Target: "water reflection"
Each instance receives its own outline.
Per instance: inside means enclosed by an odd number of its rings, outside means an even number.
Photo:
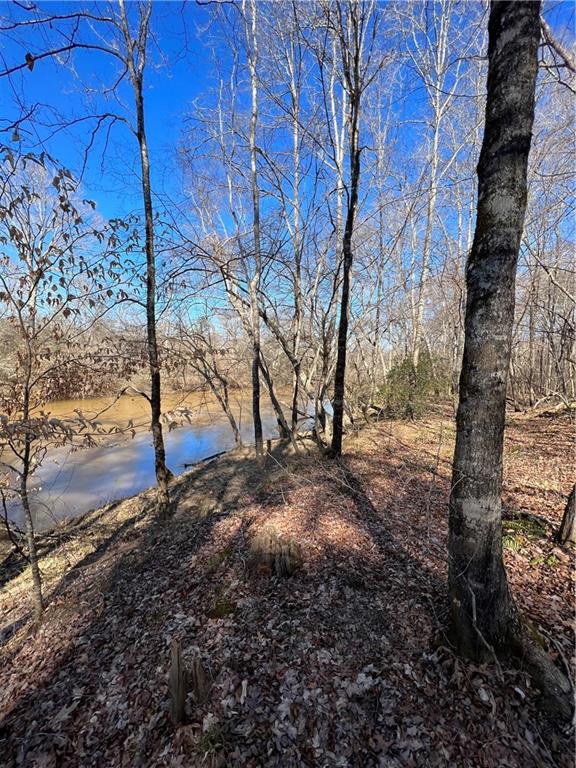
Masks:
[[[30,496],[38,530],[45,529],[62,519],[80,514],[126,496],[138,493],[154,484],[154,456],[150,432],[141,432],[128,442],[82,450],[56,449],[49,452],[43,464],[33,476]],[[184,471],[184,464],[190,464],[217,453],[234,447],[234,440],[229,424],[224,416],[216,413],[210,422],[203,418],[197,424],[181,427],[165,434],[165,441],[168,466],[176,475]],[[265,438],[277,436],[276,422],[271,410],[263,410],[262,417]],[[9,507],[9,518],[19,526],[23,525],[22,513],[19,503],[12,501]],[[242,439],[248,444],[253,441],[252,424],[246,420],[241,426]]]

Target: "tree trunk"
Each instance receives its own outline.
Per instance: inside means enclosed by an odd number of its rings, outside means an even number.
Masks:
[[[576,543],[576,483],[572,489],[567,502],[561,525],[557,533],[557,540],[563,544],[569,542]]]
[[[130,32],[124,4],[124,0],[120,0],[124,36],[127,49],[127,65],[132,81],[136,110],[136,131],[140,156],[142,196],[145,220],[146,288],[146,312],[147,346],[149,364],[151,392],[150,396],[151,416],[151,424],[155,461],[155,472],[158,489],[158,511],[161,517],[167,515],[169,507],[169,496],[168,485],[171,475],[166,465],[165,451],[161,421],[161,379],[158,350],[156,324],[156,267],[155,260],[153,207],[151,193],[150,168],[146,134],[143,92],[143,83],[148,25],[151,11],[151,4],[145,7],[140,18],[140,27],[138,39],[134,40]]]
[[[141,84],[137,94],[138,136],[141,158],[143,199],[145,215],[147,273],[146,278],[146,314],[147,342],[151,388],[150,400],[151,410],[151,427],[155,459],[155,472],[158,488],[158,508],[161,515],[167,514],[169,502],[168,482],[171,477],[166,465],[165,450],[161,420],[161,383],[156,326],[156,276],[153,223],[153,212],[151,194],[149,165],[144,123],[144,114]]]
[[[431,118],[432,138],[430,156],[430,185],[427,200],[426,219],[419,281],[413,317],[412,362],[414,369],[418,368],[422,342],[426,297],[430,275],[433,239],[439,184],[451,161],[445,162],[443,170],[440,169],[441,155],[441,132],[447,110],[454,97],[454,84],[449,82],[447,74],[449,68],[446,64],[449,52],[451,21],[455,3],[450,0],[444,0],[440,3],[432,5],[430,9],[426,6],[426,17],[431,11],[431,17],[428,22],[433,30],[435,44],[425,53],[419,52],[420,59],[416,68],[428,73],[423,83],[431,104],[432,112]],[[459,70],[456,70],[456,80],[460,78]]]
[[[514,612],[502,558],[501,519],[502,459],[507,377],[510,359],[514,306],[516,266],[523,227],[527,195],[526,175],[533,120],[539,34],[539,2],[492,2],[490,15],[488,89],[484,138],[478,168],[478,202],[476,232],[466,271],[467,294],[464,354],[460,382],[460,397],[457,418],[457,433],[450,504],[449,578],[451,634],[459,652],[473,658],[486,658],[492,648],[505,648],[510,641]]]
[[[33,435],[28,428],[25,433],[22,457],[22,469],[20,477],[20,496],[24,512],[28,556],[31,568],[33,595],[34,617],[35,627],[39,626],[42,620],[44,608],[42,589],[42,581],[38,561],[34,521],[29,502],[28,489],[28,483],[31,472],[31,455]],[[26,370],[23,393],[22,416],[23,422],[29,425],[31,407],[30,403],[32,387],[32,376],[34,353],[31,340],[36,334],[36,311],[37,291],[35,286],[31,293],[31,325],[26,334]]]
[[[463,655],[483,661],[497,653],[511,653],[521,659],[544,694],[544,704],[554,713],[568,719],[572,708],[569,683],[544,650],[532,644],[522,627],[508,587],[502,554],[501,503],[503,446],[507,376],[509,367],[514,314],[515,276],[527,200],[527,168],[533,120],[538,59],[540,2],[492,0],[489,23],[489,66],[484,138],[478,168],[478,204],[475,236],[466,271],[467,295],[464,348],[449,518],[449,571],[450,633],[457,650]]]
[[[248,59],[251,87],[251,112],[249,142],[250,147],[251,189],[253,213],[254,261],[254,272],[249,284],[249,290],[251,309],[252,337],[252,409],[256,455],[263,455],[263,434],[260,407],[260,381],[259,377],[260,361],[260,322],[258,304],[258,295],[261,273],[260,209],[260,193],[258,175],[256,134],[258,119],[258,95],[257,72],[258,53],[257,36],[257,23],[256,19],[257,9],[255,0],[250,0],[250,26],[248,32],[248,20],[246,14],[246,2],[243,3],[243,10],[246,27],[246,40],[248,48]]]
[[[289,60],[291,77],[290,82],[290,88],[292,111],[292,148],[293,170],[293,192],[292,207],[293,211],[292,236],[294,255],[294,270],[293,283],[294,303],[293,326],[293,343],[292,350],[295,361],[293,376],[293,391],[291,411],[291,432],[296,435],[298,424],[298,408],[301,367],[299,356],[303,321],[302,298],[302,250],[300,226],[300,89],[298,69],[299,65],[295,59],[295,47],[292,46]],[[293,5],[294,13],[298,12]]]
[[[342,246],[343,264],[343,276],[337,348],[337,356],[335,372],[333,407],[334,411],[331,450],[332,455],[336,457],[340,456],[342,448],[346,362],[352,268],[353,262],[352,240],[356,210],[358,202],[358,195],[360,176],[360,149],[358,145],[359,115],[360,102],[358,93],[355,98],[351,98],[350,179],[350,193]]]
[[[252,392],[252,411],[254,431],[255,449],[257,455],[263,455],[263,431],[260,407],[260,381],[259,376],[260,354],[260,341],[254,337],[252,341],[252,361],[251,370]]]
[[[194,369],[200,373],[208,384],[212,392],[218,401],[229,422],[231,429],[233,433],[236,446],[238,447],[242,446],[242,440],[240,431],[238,424],[230,406],[229,398],[228,383],[224,376],[220,374],[215,365],[213,372],[206,366],[194,366]],[[218,386],[213,379],[214,377],[223,390],[219,390]]]
[[[230,424],[234,437],[236,446],[240,448],[243,444],[240,430],[235,417],[230,407],[229,400],[228,385],[223,379],[223,393],[220,399],[223,409]]]
[[[276,418],[279,437],[282,439],[292,438],[292,434],[283,412],[282,407],[275,393],[273,380],[265,360],[260,356],[260,370],[264,379],[275,414]]]
[[[34,619],[35,625],[38,626],[42,620],[44,607],[41,576],[39,568],[34,527],[34,523],[28,497],[28,480],[30,469],[30,437],[26,436],[23,457],[23,467],[20,482],[20,496],[24,512],[28,555],[31,568],[33,591]],[[26,411],[28,411],[28,407],[26,403]]]
[[[435,123],[432,148],[431,183],[428,199],[425,234],[424,238],[420,282],[418,293],[412,343],[412,361],[414,369],[418,367],[420,352],[426,293],[430,270],[431,248],[437,197],[437,186],[440,121],[437,108],[435,108]]]

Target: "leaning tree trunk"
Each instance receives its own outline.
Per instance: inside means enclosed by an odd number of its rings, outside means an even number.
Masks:
[[[526,642],[509,590],[503,561],[501,518],[502,462],[507,376],[509,368],[514,311],[515,275],[527,201],[527,168],[533,120],[538,59],[540,2],[492,1],[489,22],[489,63],[484,137],[478,168],[478,201],[475,237],[466,270],[467,295],[464,351],[461,378],[449,522],[449,586],[451,638],[460,654],[482,660],[507,651],[522,656],[541,687],[563,715],[569,712],[567,681],[551,663],[548,655]]]
[[[557,533],[557,540],[563,544],[569,542],[576,543],[576,483],[572,489],[567,502],[561,525]]]
[[[230,406],[228,384],[227,379],[219,373],[216,364],[212,370],[205,364],[193,367],[204,379],[208,384],[212,393],[214,394],[229,422],[234,438],[236,447],[242,447],[242,442],[241,433],[238,424]]]

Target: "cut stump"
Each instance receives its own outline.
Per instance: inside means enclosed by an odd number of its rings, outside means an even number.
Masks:
[[[269,573],[281,577],[291,576],[302,567],[303,560],[301,547],[295,540],[287,538],[272,528],[264,528],[253,537],[250,543],[250,551],[248,561],[248,567],[251,571],[263,574]]]

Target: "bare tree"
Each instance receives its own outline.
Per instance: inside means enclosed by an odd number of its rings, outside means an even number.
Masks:
[[[35,537],[35,512],[30,489],[30,479],[41,464],[49,448],[68,444],[91,445],[100,430],[98,424],[84,418],[80,412],[75,418],[61,419],[52,417],[46,411],[47,404],[57,395],[61,380],[79,375],[87,381],[97,379],[103,348],[85,344],[86,334],[105,310],[100,306],[107,291],[116,301],[121,281],[118,272],[110,268],[106,252],[105,235],[89,221],[90,206],[78,200],[76,184],[68,170],[57,165],[46,156],[29,154],[19,157],[3,146],[0,167],[0,186],[2,193],[0,208],[0,315],[11,328],[15,354],[11,373],[0,381],[0,465],[9,473],[2,493],[16,495],[24,512],[27,552],[32,574],[35,621],[40,623],[44,606]],[[107,289],[110,277],[117,287]]]
[[[125,64],[128,70],[133,88],[136,117],[136,133],[139,149],[141,172],[142,198],[145,222],[146,280],[146,319],[147,343],[150,373],[150,392],[151,424],[155,461],[155,471],[158,488],[158,508],[161,516],[167,516],[169,505],[169,491],[168,486],[171,474],[167,467],[161,420],[161,380],[159,354],[156,326],[156,259],[154,241],[154,215],[152,199],[150,175],[150,165],[146,132],[143,89],[150,17],[152,10],[152,1],[139,5],[138,21],[136,33],[131,28],[124,0],[119,0],[120,14],[120,28],[123,35],[125,47]]]
[[[216,338],[208,320],[205,318],[197,322],[191,327],[181,321],[178,325],[177,337],[175,341],[176,355],[183,367],[189,366],[200,376],[203,383],[208,386],[215,397],[227,418],[233,434],[236,445],[241,446],[242,440],[239,426],[231,406],[230,397],[230,389],[236,382],[231,379],[232,368],[238,365],[238,361],[233,356],[229,347]]]
[[[32,72],[37,61],[79,51],[87,51],[106,55],[119,62],[121,68],[109,91],[115,92],[128,73],[132,86],[134,99],[135,125],[124,116],[109,112],[99,115],[89,115],[85,118],[94,120],[96,125],[88,145],[93,143],[95,135],[104,124],[118,122],[126,124],[134,134],[138,142],[141,173],[142,205],[144,210],[146,265],[146,327],[150,377],[150,395],[144,395],[150,403],[156,477],[158,486],[158,507],[161,515],[167,514],[169,502],[168,483],[172,474],[167,468],[161,422],[161,388],[160,365],[156,332],[156,260],[154,244],[154,219],[150,175],[150,164],[146,132],[143,90],[152,6],[152,1],[137,4],[136,29],[132,29],[131,16],[123,0],[119,0],[119,15],[110,7],[107,13],[94,13],[78,10],[68,14],[45,13],[34,7],[34,17],[23,21],[5,25],[5,29],[26,31],[33,26],[57,30],[58,40],[51,47],[49,39],[46,51],[34,56],[28,54],[24,62],[7,68],[0,72],[0,77],[9,77],[15,72],[27,67]]]
[[[341,66],[343,87],[347,95],[348,105],[347,119],[349,176],[346,188],[347,198],[347,209],[342,242],[342,284],[338,330],[337,355],[335,369],[333,407],[334,411],[331,453],[336,457],[341,454],[342,446],[347,348],[353,259],[353,238],[359,198],[362,147],[360,143],[360,125],[362,98],[375,76],[372,58],[375,53],[374,44],[378,29],[378,17],[373,3],[359,4],[347,4],[336,2],[334,12],[328,7],[328,24],[337,40]]]
[[[258,118],[258,82],[257,71],[258,63],[257,8],[256,0],[250,0],[248,12],[248,0],[243,0],[242,12],[245,29],[245,37],[249,71],[250,75],[251,111],[249,135],[250,167],[250,181],[252,201],[253,231],[254,252],[253,256],[254,266],[253,272],[248,282],[250,301],[250,315],[253,350],[252,367],[252,412],[254,427],[255,447],[257,455],[263,454],[263,436],[260,409],[260,375],[261,365],[260,320],[258,308],[258,294],[260,287],[262,266],[260,220],[260,192],[258,178],[258,153],[257,140]]]

